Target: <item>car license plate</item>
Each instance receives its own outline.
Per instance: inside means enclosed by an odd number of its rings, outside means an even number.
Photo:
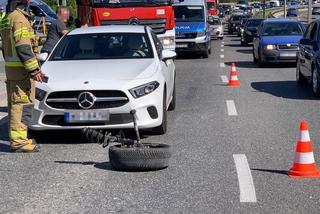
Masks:
[[[188,44],[182,43],[177,43],[176,46],[178,48],[187,48],[188,46]]]
[[[280,53],[280,57],[296,57],[296,52],[292,52],[294,53]]]
[[[110,118],[110,114],[109,111],[74,111],[72,112],[67,112],[64,114],[65,122],[70,123],[84,123],[89,122],[93,123],[98,122],[96,123],[103,122],[108,122]]]

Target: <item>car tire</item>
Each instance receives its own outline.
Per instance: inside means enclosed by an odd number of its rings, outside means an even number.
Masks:
[[[261,54],[259,49],[258,52],[258,63],[260,67],[264,67],[265,63],[264,62],[261,58]]]
[[[176,106],[176,85],[174,81],[173,93],[172,96],[172,100],[171,100],[168,110],[171,111],[175,110]]]
[[[296,71],[296,80],[297,84],[303,86],[303,85],[307,85],[308,81],[308,79],[304,76],[301,74],[300,68],[300,64],[301,63],[297,62]]]
[[[153,133],[160,135],[162,135],[166,133],[167,131],[167,111],[166,92],[166,88],[164,89],[163,100],[162,117],[162,121],[161,125],[155,128],[154,127]]]
[[[253,60],[256,65],[258,62],[258,60],[255,56],[254,49],[253,50]]]
[[[205,48],[207,49],[204,51],[203,50],[202,57],[204,58],[208,58],[209,56],[209,48]]]
[[[165,144],[156,144],[145,144],[141,147],[127,147],[119,145],[114,145],[109,148],[109,157],[110,163],[113,168],[117,170],[138,171],[147,171],[167,168],[169,164],[169,160],[171,156],[171,150],[169,145]]]
[[[220,40],[223,40],[225,38],[223,37],[219,37]]]
[[[248,46],[248,43],[243,41],[241,41],[241,46]]]
[[[210,56],[211,54],[211,41],[210,39],[209,43],[208,52]]]
[[[318,72],[316,67],[314,66],[312,73],[312,89],[314,94],[318,97],[320,97],[320,82]]]

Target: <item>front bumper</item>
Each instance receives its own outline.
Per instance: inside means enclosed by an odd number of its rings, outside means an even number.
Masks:
[[[223,38],[224,36],[224,34],[223,29],[217,28],[212,30],[211,31],[211,38]]]
[[[176,42],[176,52],[201,52],[206,51],[206,49],[208,46],[209,40],[208,36],[202,36],[204,37],[199,37],[192,39],[177,39]]]
[[[248,34],[244,32],[243,34],[242,41],[248,43],[252,43],[253,41],[253,36]]]
[[[263,50],[262,53],[261,57],[262,61],[267,62],[296,62],[296,56],[297,50]]]
[[[163,86],[160,85],[155,91],[149,94],[139,98],[133,98],[129,92],[125,92],[129,99],[129,102],[122,106],[113,108],[103,109],[97,109],[100,111],[107,111],[110,113],[110,117],[109,121],[98,123],[75,123],[73,124],[65,122],[64,116],[66,112],[75,111],[95,111],[93,110],[76,110],[56,109],[51,107],[44,101],[40,101],[36,100],[34,109],[33,114],[33,119],[31,124],[29,128],[33,130],[53,130],[80,129],[88,126],[93,128],[104,129],[126,129],[133,128],[132,116],[130,115],[130,111],[134,109],[136,110],[137,122],[139,128],[143,129],[147,129],[156,127],[162,124],[162,114]],[[156,119],[153,114],[150,113],[150,106],[154,113],[154,109],[156,109],[157,115]]]

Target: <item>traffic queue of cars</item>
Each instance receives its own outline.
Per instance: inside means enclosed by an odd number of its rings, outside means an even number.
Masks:
[[[241,15],[232,15],[229,20],[229,33],[233,34],[238,29],[240,29],[241,43],[242,46],[246,46],[252,42],[252,54],[254,63],[256,63],[260,66],[266,66],[267,64],[282,63],[282,65],[286,65],[288,63],[296,63],[296,81],[299,86],[311,84],[313,93],[317,96],[320,97],[320,35],[320,19],[312,17],[315,19],[307,27],[299,21],[295,19],[286,18],[273,18],[265,19],[250,17],[252,18],[248,18],[243,14]],[[289,9],[288,12],[294,16],[299,13],[297,9]],[[320,6],[314,5],[313,14],[314,16],[318,15],[317,12]]]

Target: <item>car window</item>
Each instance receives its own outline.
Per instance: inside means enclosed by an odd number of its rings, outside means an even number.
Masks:
[[[37,7],[35,6],[30,6],[30,9],[31,11],[34,15],[39,17],[40,16],[44,16],[43,12]]]
[[[262,20],[248,20],[247,24],[246,22],[246,27],[257,27],[261,24]]]
[[[154,41],[156,48],[158,56],[159,57],[161,56],[163,48],[162,44],[158,37],[152,32],[151,35],[152,33],[152,37]]]
[[[304,38],[310,38],[311,31],[314,24],[315,23],[311,23],[307,28],[307,29],[304,34]]]
[[[317,23],[314,23],[313,27],[310,34],[310,39],[314,41],[317,41]]]
[[[81,60],[104,59],[122,59],[145,58],[153,58],[153,54],[150,41],[148,36],[144,33],[94,33],[96,34],[91,34],[69,35],[65,36],[58,44],[50,58],[51,61],[64,60]]]
[[[262,36],[286,36],[303,35],[304,30],[300,24],[296,22],[276,22],[272,23],[265,23],[265,24],[261,33]]]

